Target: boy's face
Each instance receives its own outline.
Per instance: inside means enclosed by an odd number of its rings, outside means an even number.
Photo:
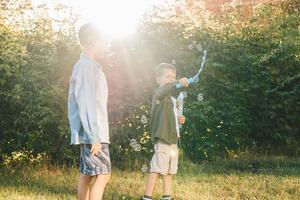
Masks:
[[[162,86],[166,84],[167,83],[171,83],[175,81],[176,79],[176,70],[170,69],[165,69],[164,68],[163,73],[160,77],[157,77],[157,81],[160,86]]]

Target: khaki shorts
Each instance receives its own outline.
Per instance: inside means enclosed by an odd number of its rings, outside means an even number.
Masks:
[[[161,141],[158,141],[154,146],[154,150],[155,152],[152,158],[150,165],[150,172],[154,173],[158,173],[164,175],[172,174],[176,174],[177,173],[178,165],[178,148],[177,144],[168,144]]]

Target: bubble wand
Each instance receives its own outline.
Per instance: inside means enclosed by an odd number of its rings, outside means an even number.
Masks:
[[[204,67],[204,65],[206,61],[207,50],[202,51],[204,52],[202,59],[202,61],[199,69],[197,73],[197,74],[192,77],[188,79],[188,84],[190,84],[195,83],[199,81],[199,76],[202,71]],[[183,86],[179,83],[177,83],[176,86],[176,88],[180,88]]]
[[[206,61],[207,50],[202,51],[204,52],[202,59],[202,61],[199,69],[197,73],[197,74],[192,77],[188,79],[188,83],[190,84],[195,83],[199,81],[199,76],[202,71],[204,67],[204,65]],[[184,99],[187,95],[186,92],[180,92],[180,93],[177,99],[178,105],[178,113],[179,115],[183,115],[183,111]],[[177,83],[176,86],[176,88],[180,88],[183,86],[179,83]],[[183,125],[180,125],[180,129],[182,126]]]

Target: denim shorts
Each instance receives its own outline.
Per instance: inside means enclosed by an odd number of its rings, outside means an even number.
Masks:
[[[101,143],[101,151],[94,155],[91,155],[90,151],[91,149],[91,144],[81,144],[80,147],[80,170],[81,174],[83,174],[87,176],[92,176],[111,173],[111,164],[109,150],[109,144],[105,143]]]

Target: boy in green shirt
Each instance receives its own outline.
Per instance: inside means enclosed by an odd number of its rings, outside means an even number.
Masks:
[[[152,137],[152,141],[155,143],[154,148],[155,152],[150,164],[150,173],[148,176],[144,195],[140,200],[151,200],[156,181],[160,173],[163,178],[163,196],[160,200],[171,200],[171,195],[172,175],[177,174],[178,162],[178,147],[177,145],[179,137],[179,125],[185,123],[185,117],[178,114],[176,99],[173,97],[181,91],[175,87],[179,82],[184,87],[188,87],[188,78],[182,78],[178,81],[176,81],[176,69],[173,65],[166,63],[161,63],[155,68],[156,78],[159,87],[153,97],[150,121],[150,130]]]

